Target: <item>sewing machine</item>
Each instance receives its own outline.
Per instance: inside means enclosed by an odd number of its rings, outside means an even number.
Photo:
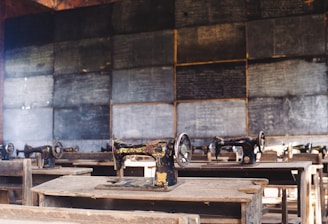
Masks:
[[[11,155],[12,155],[15,149],[13,144],[11,143],[9,143],[5,145],[0,145],[0,152],[2,160],[9,160]]]
[[[65,149],[60,141],[57,141],[55,144],[55,146],[62,148],[63,152],[79,152],[79,146],[75,145],[77,146],[71,147],[66,147]]]
[[[152,157],[156,162],[156,169],[154,181],[154,186],[161,187],[165,187],[175,185],[177,182],[177,174],[175,170],[174,162],[176,161],[179,166],[186,166],[191,159],[191,142],[189,136],[185,133],[181,133],[177,139],[167,140],[158,140],[146,143],[147,144],[137,144],[135,145],[113,140],[112,146],[112,150],[114,161],[114,168],[117,172],[120,179],[122,178],[121,170],[124,165],[125,157],[129,155],[144,155]]]
[[[242,147],[243,155],[242,154],[241,164],[252,164],[256,162],[256,155],[257,151],[256,150],[261,153],[264,149],[265,143],[265,136],[262,130],[260,132],[256,138],[250,137],[249,136],[245,137],[228,139],[224,139],[220,137],[216,136],[214,137],[214,141],[210,146],[211,150],[215,150],[215,154],[216,158],[217,158],[221,151],[223,147],[227,147],[229,149],[233,147]]]
[[[38,167],[41,168],[54,168],[55,166],[55,159],[60,159],[63,154],[63,149],[61,144],[56,143],[53,147],[49,145],[46,145],[37,147],[33,147],[29,145],[25,144],[24,149],[22,150],[16,150],[16,155],[18,156],[20,152],[24,153],[25,158],[30,158],[31,154],[35,153],[36,161]]]
[[[322,154],[322,158],[325,158],[327,154],[327,148],[324,144],[324,146],[313,146],[312,143],[308,143],[304,145],[303,144],[299,145],[292,146],[293,151],[294,150],[298,150],[301,153],[316,153],[314,152],[320,153]]]

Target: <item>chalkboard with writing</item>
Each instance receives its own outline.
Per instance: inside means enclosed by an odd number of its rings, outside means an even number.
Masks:
[[[54,107],[69,107],[83,105],[109,105],[111,94],[111,78],[109,73],[100,72],[98,73],[75,74],[55,76],[54,93]]]
[[[123,1],[120,1],[113,3],[112,22],[114,34],[145,32],[168,29],[174,29],[174,0],[137,0],[139,1],[131,0],[127,0]]]
[[[77,40],[86,38],[105,37],[110,36],[112,32],[111,19],[112,4],[101,4],[101,5],[88,7],[82,7],[69,10],[63,10],[55,12],[54,21],[55,25],[54,34],[54,38],[56,42],[73,40]]]
[[[51,107],[53,100],[53,87],[54,85],[53,76],[32,76],[34,77],[18,78],[8,78],[4,80],[4,102],[3,106],[6,108],[32,109],[43,107]]]
[[[246,135],[246,104],[245,100],[225,100],[223,101],[205,101],[201,102],[179,103],[177,106],[177,128],[178,132],[184,132],[188,133],[191,137],[195,138],[199,137],[230,136],[242,136]]]
[[[278,59],[263,60],[255,62],[255,61],[249,63],[248,74],[248,93],[249,97],[270,97],[308,95],[317,95],[326,94],[328,89],[327,68],[325,62],[325,58],[315,57],[311,57],[307,58],[283,59],[278,60]]]
[[[325,28],[324,15],[307,15],[309,16],[290,17],[256,21],[249,22],[248,31],[248,46],[249,58],[258,58],[289,55],[293,56],[312,55],[320,55],[325,53]]]
[[[110,135],[109,132],[109,119],[110,115],[109,106],[91,106],[81,106],[72,108],[54,108],[54,139],[72,140],[83,139],[108,139]]]
[[[322,134],[326,134],[328,130],[328,95],[314,95],[312,96],[296,96],[278,97],[256,98],[249,99],[249,122],[250,132],[253,134],[258,133],[261,129],[268,135],[299,135]]]
[[[53,42],[54,31],[54,27],[53,14],[49,12],[50,13],[43,13],[27,15],[18,17],[10,18],[5,21],[4,33],[5,37],[5,49],[7,50],[11,49],[24,47],[29,46],[38,46],[51,43]]]
[[[5,51],[5,77],[12,78],[20,78],[33,76],[46,75],[52,74],[54,70],[54,50],[52,44],[46,44],[48,45],[37,46],[39,47],[34,46],[14,49],[9,50]]]
[[[223,24],[207,26],[201,26],[188,28],[184,28],[178,29],[178,36],[177,57],[178,63],[203,62],[222,60],[239,59],[243,59],[246,57],[245,36],[245,23],[230,23],[228,24]]]
[[[147,67],[161,65],[173,65],[174,61],[174,38],[172,30],[164,30],[164,31],[130,34],[122,35],[118,35],[113,37],[113,64],[114,69],[119,69],[139,67]]]
[[[309,14],[322,13],[327,10],[327,5],[324,0],[313,0],[309,1],[299,0],[273,0],[275,1],[269,0],[247,0],[247,14],[249,19],[273,18],[274,17],[285,17],[299,15]]]
[[[115,103],[145,102],[164,101],[174,101],[174,72],[173,67],[146,67],[144,68],[139,68],[124,70],[114,70],[112,80],[113,84],[112,97],[112,102]]]
[[[112,105],[113,117],[113,125],[112,129],[113,135],[117,138],[152,139],[170,138],[174,137],[174,109],[172,104],[129,104],[125,105]]]
[[[53,120],[53,112],[52,108],[36,108],[32,109],[5,109],[3,115],[4,122],[3,127],[4,139],[12,141],[15,145],[15,140],[27,142],[31,141],[48,140],[52,140]]]
[[[86,39],[82,40],[65,42],[57,43],[55,46],[55,61],[54,65],[56,74],[82,73],[97,71],[103,71],[110,70],[111,66],[111,42],[110,38],[95,38],[91,39]]]
[[[221,23],[227,23],[245,21],[246,19],[246,2],[243,0],[219,0],[221,1],[213,0],[179,0],[175,2],[175,13],[176,27],[180,28],[182,27],[200,25],[207,25]]]
[[[197,99],[204,99],[227,98],[239,98],[246,97],[246,67],[245,62],[240,62],[236,63],[227,63],[209,64],[201,65],[185,66],[177,67],[176,70],[177,76],[176,80],[177,98],[178,100]]]

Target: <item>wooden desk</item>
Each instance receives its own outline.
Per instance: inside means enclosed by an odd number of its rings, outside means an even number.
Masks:
[[[32,191],[39,194],[39,205],[43,207],[63,207],[122,210],[136,210],[170,212],[195,214],[199,214],[201,218],[201,222],[207,222],[215,220],[215,223],[259,223],[262,215],[262,200],[263,188],[269,182],[265,179],[251,179],[247,178],[243,179],[229,178],[178,178],[178,184],[169,191],[125,190],[119,189],[104,190],[98,189],[95,187],[118,179],[116,177],[94,176],[64,176],[31,188]],[[141,177],[129,177],[141,181]]]
[[[306,223],[308,224],[313,223],[314,219],[312,211],[312,207],[310,202],[311,190],[311,167],[312,163],[309,161],[302,161],[300,162],[259,162],[255,164],[247,165],[242,165],[237,162],[232,162],[218,163],[214,162],[208,163],[192,163],[185,167],[177,167],[179,177],[224,177],[257,178],[265,178],[269,180],[269,185],[297,185],[298,211],[298,216],[301,217],[302,223]],[[292,172],[296,172],[296,178],[294,181]]]

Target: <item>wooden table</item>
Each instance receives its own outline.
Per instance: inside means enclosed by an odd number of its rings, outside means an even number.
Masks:
[[[201,222],[207,222],[215,220],[215,223],[260,223],[262,212],[262,200],[263,188],[269,182],[265,179],[253,179],[247,178],[243,179],[231,178],[179,178],[177,185],[169,187],[169,191],[158,190],[154,191],[146,190],[96,189],[97,186],[110,183],[117,181],[117,177],[93,176],[64,176],[31,188],[32,191],[39,194],[39,205],[43,207],[63,207],[122,210],[136,210],[170,212],[199,214],[201,218]],[[147,178],[139,177],[128,177],[139,181],[143,181]]]
[[[192,163],[185,167],[176,166],[177,168],[179,177],[224,177],[257,178],[265,178],[269,180],[269,185],[297,185],[298,212],[298,216],[301,217],[302,223],[306,223],[309,224],[314,222],[312,207],[310,202],[311,192],[311,167],[312,163],[309,161],[301,161],[299,162],[260,162],[249,165],[242,165],[238,162],[228,162],[218,163],[214,162],[208,163]],[[293,173],[297,173],[296,177]]]

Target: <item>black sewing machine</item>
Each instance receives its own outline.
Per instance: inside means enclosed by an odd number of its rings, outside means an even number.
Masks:
[[[209,147],[215,150],[215,154],[216,158],[218,157],[223,147],[227,147],[229,148],[235,146],[237,146],[242,147],[243,155],[241,160],[241,164],[252,164],[256,162],[256,153],[257,153],[256,149],[258,149],[258,153],[259,151],[261,154],[264,149],[265,143],[265,136],[262,130],[255,139],[249,136],[245,137],[228,139],[225,139],[215,136],[213,144]]]
[[[292,146],[292,149],[299,150],[301,154],[302,153],[312,153],[317,152],[322,154],[322,158],[325,158],[327,154],[327,148],[324,144],[324,146],[313,146],[312,143],[308,143],[304,145],[303,144]]]
[[[63,152],[79,152],[79,146],[77,145],[73,147],[66,147],[65,149],[60,141],[57,141],[55,144],[55,146],[62,148]]]
[[[9,160],[11,155],[12,155],[15,149],[13,144],[11,143],[9,143],[5,145],[0,145],[0,152],[2,160]]]
[[[112,148],[113,155],[114,161],[114,169],[118,171],[118,175],[120,175],[120,171],[124,165],[125,157],[128,155],[144,155],[151,156],[156,162],[156,169],[154,182],[154,186],[160,187],[164,187],[175,185],[177,182],[177,174],[175,170],[174,161],[175,161],[181,166],[186,166],[191,159],[192,152],[191,149],[191,142],[189,136],[185,133],[181,133],[177,139],[167,140],[158,140],[146,143],[147,144],[127,144],[123,142],[117,141],[113,141]]]
[[[37,147],[33,147],[29,145],[25,144],[24,149],[22,150],[16,150],[16,155],[18,156],[20,152],[24,153],[25,158],[30,158],[31,154],[35,153],[36,163],[37,161],[37,166],[40,168],[54,168],[55,166],[55,159],[59,159],[63,155],[63,151],[62,144],[57,143],[53,146],[47,145]]]

